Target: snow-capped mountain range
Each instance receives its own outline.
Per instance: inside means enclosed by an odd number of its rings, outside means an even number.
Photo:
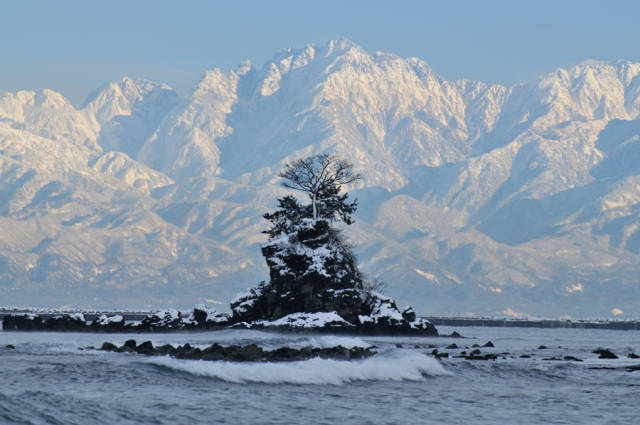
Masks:
[[[281,52],[259,69],[246,62],[231,71],[209,70],[188,95],[181,97],[167,85],[127,78],[97,89],[78,110],[62,95],[52,90],[11,92],[0,98],[0,305],[57,305],[99,307],[192,306],[200,302],[219,303],[225,310],[232,295],[268,277],[259,247],[265,240],[262,214],[276,206],[275,198],[288,192],[278,185],[277,173],[285,163],[302,156],[328,151],[351,161],[365,179],[349,191],[361,201],[354,225],[344,230],[358,252],[362,270],[387,282],[387,293],[424,314],[522,314],[556,316],[640,316],[640,108],[640,63],[588,61],[509,87],[465,80],[449,81],[437,74],[423,60],[368,52],[346,39]]]

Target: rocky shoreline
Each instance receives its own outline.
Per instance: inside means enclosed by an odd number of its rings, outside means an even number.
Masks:
[[[249,322],[235,319],[233,315],[222,313],[202,307],[196,307],[187,315],[174,309],[170,309],[149,314],[141,320],[126,320],[123,315],[101,315],[92,320],[86,319],[82,313],[67,313],[42,315],[31,313],[8,314],[3,317],[3,331],[42,331],[75,332],[134,333],[192,331],[235,329],[250,329],[285,332],[304,332],[361,335],[426,336],[438,336],[437,330],[430,322],[407,313],[402,317],[392,318],[382,317],[375,321],[365,320],[361,323],[350,323],[334,312],[294,313],[273,321],[257,320]]]

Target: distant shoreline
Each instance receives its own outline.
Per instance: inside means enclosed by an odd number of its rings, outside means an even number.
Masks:
[[[436,326],[456,326],[461,327],[468,326],[491,327],[510,327],[533,328],[562,328],[585,329],[627,330],[640,330],[640,321],[635,320],[631,321],[606,321],[584,320],[575,319],[573,320],[548,319],[502,319],[480,318],[444,317],[424,317]]]

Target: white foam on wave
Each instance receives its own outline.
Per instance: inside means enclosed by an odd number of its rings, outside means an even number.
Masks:
[[[395,349],[393,352],[375,356],[367,359],[347,361],[315,358],[303,361],[270,363],[270,362],[241,363],[221,361],[182,360],[166,357],[148,359],[146,362],[197,375],[215,378],[229,382],[238,383],[301,384],[327,384],[338,385],[356,381],[423,381],[426,376],[447,375],[451,374],[436,360],[421,353]]]
[[[346,348],[362,347],[364,348],[373,346],[371,344],[366,342],[360,338],[356,337],[347,337],[328,335],[321,336],[315,336],[304,339],[293,344],[289,344],[290,346],[297,347],[310,346],[316,348],[329,348],[341,345]]]

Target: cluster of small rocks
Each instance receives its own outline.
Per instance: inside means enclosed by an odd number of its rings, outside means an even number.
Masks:
[[[495,346],[490,340],[482,346],[474,344],[470,347],[461,347],[454,343],[450,344],[444,348],[447,350],[461,350],[453,354],[446,351],[441,351],[434,347],[430,354],[438,359],[447,358],[462,358],[468,360],[495,360],[500,358],[505,359],[509,356],[514,357],[508,352],[502,352],[498,353],[494,352],[485,353],[481,352],[480,348],[494,348]],[[598,347],[591,352],[597,354],[599,359],[617,359],[620,357],[609,349]],[[582,362],[583,359],[570,355],[563,356],[544,357],[540,360],[547,361],[561,361]],[[640,370],[640,365],[636,366],[623,366],[619,367],[603,366],[592,367],[592,369],[614,369],[623,368],[631,371]],[[626,355],[630,359],[638,359],[640,356],[632,352]],[[522,354],[517,357],[521,358],[532,358],[536,354]],[[548,350],[549,348],[543,344],[537,347],[538,350]]]
[[[100,350],[124,353],[134,353],[151,356],[169,356],[180,359],[217,361],[252,362],[277,362],[306,360],[312,358],[316,358],[344,360],[362,359],[374,355],[373,347],[360,347],[346,348],[340,345],[328,348],[303,347],[299,349],[288,347],[282,347],[272,350],[265,350],[255,344],[222,346],[217,343],[203,349],[186,344],[178,346],[168,344],[155,347],[150,340],[137,344],[135,340],[129,339],[120,347],[105,341]]]
[[[471,348],[474,348],[469,352],[463,350],[450,357],[456,358],[463,358],[467,360],[494,360],[498,358],[498,354],[494,353],[482,353],[479,349],[479,347],[490,348],[496,347],[491,341],[489,341],[481,346],[477,344],[473,344]],[[444,358],[450,358],[449,353],[440,351],[435,347],[430,354],[439,359]],[[460,349],[461,347],[454,343],[451,344],[444,348],[450,350]]]

